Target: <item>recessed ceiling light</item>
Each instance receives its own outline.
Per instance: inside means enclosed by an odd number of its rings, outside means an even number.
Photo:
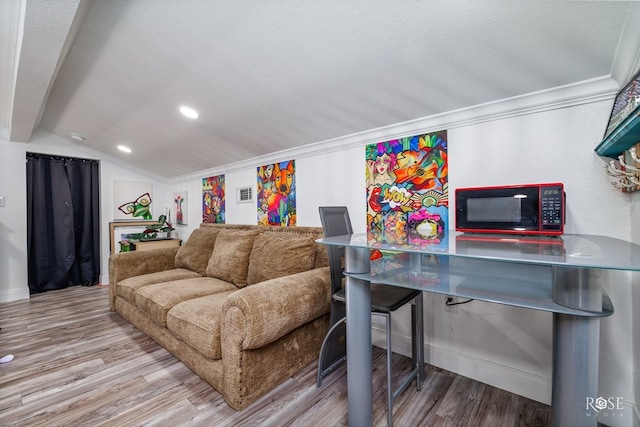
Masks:
[[[118,145],[117,148],[121,151],[127,153],[131,153],[132,151],[129,147],[122,145]]]
[[[85,139],[86,138],[77,133],[73,132],[70,133],[71,138],[77,141],[84,141]]]
[[[194,109],[190,107],[182,105],[181,107],[180,105],[179,111],[185,116],[192,119],[196,119],[199,118],[199,113]]]

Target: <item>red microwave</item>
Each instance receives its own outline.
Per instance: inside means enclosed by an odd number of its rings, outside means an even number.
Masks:
[[[547,183],[543,184],[535,184],[489,187],[459,188],[455,190],[456,210],[455,222],[457,231],[481,233],[495,233],[533,235],[559,235],[563,233],[565,221],[565,193],[562,183]]]

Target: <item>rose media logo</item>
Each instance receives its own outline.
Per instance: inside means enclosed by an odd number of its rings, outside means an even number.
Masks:
[[[623,413],[623,397],[588,397],[586,399],[586,416],[595,416],[600,415],[605,417],[612,416],[621,417]]]

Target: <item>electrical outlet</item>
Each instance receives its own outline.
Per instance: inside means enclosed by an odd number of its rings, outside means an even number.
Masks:
[[[444,307],[444,310],[445,312],[456,313],[458,312],[458,306],[456,305],[449,305],[446,303],[452,303],[456,302],[454,298],[452,297],[447,297]]]
[[[5,207],[5,198],[4,196],[0,196],[0,207]]]

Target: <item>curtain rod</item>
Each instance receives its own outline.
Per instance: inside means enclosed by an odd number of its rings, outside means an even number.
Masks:
[[[48,158],[52,160],[72,161],[93,162],[98,163],[101,161],[94,159],[87,159],[83,158],[71,157],[59,155],[40,153],[26,152],[26,158],[28,159],[32,158],[33,159]]]

